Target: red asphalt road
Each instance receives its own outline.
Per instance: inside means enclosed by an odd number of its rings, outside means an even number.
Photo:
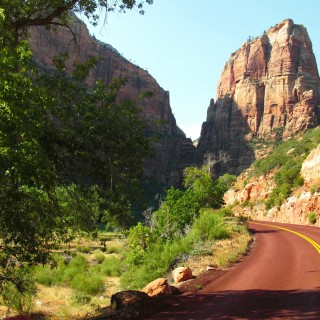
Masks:
[[[252,252],[243,261],[201,290],[194,294],[184,295],[172,300],[171,304],[166,310],[151,317],[152,320],[199,320],[228,319],[320,319],[320,254],[308,241],[293,233],[269,226],[256,224],[255,222],[283,227],[303,234],[320,244],[320,228],[305,226],[254,221],[249,223],[249,227],[254,233],[256,241]]]

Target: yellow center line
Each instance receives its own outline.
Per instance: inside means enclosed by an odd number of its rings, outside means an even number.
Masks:
[[[304,239],[310,243],[317,251],[320,255],[320,244],[317,243],[317,242],[303,234],[292,230],[287,228],[285,228],[278,226],[268,224],[253,222],[249,222],[251,223],[259,225],[262,225],[271,227],[276,228],[290,232]]]

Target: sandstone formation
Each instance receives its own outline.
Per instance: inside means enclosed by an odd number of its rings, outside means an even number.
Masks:
[[[68,52],[69,58],[66,63],[67,69],[71,71],[74,60],[84,62],[90,57],[99,57],[100,59],[96,68],[91,71],[87,81],[90,86],[97,80],[102,80],[109,86],[115,78],[122,77],[128,78],[129,82],[121,91],[121,99],[134,98],[138,97],[141,92],[149,90],[155,92],[153,97],[140,102],[141,114],[142,118],[147,120],[149,129],[147,135],[156,135],[156,140],[154,144],[155,156],[146,160],[144,167],[144,173],[146,177],[153,177],[161,185],[167,186],[181,181],[182,171],[185,167],[195,163],[195,149],[191,140],[186,138],[185,134],[177,125],[170,106],[169,92],[162,89],[153,77],[146,71],[122,57],[117,50],[108,44],[102,43],[91,36],[85,24],[76,18],[71,26],[72,32],[68,29],[60,27],[54,32],[50,32],[44,28],[38,27],[30,30],[30,42],[36,62],[46,68],[50,68],[52,64],[52,58],[59,54]]]
[[[192,273],[191,269],[188,267],[178,267],[172,271],[172,277],[175,283],[177,283],[188,280],[192,279],[193,276]]]
[[[171,294],[171,290],[167,279],[165,278],[158,278],[150,283],[141,290],[141,291],[146,293],[147,294],[151,297],[161,296],[163,295],[167,295]]]
[[[238,215],[246,216],[254,219],[278,222],[302,224],[311,224],[308,218],[309,213],[313,212],[317,214],[317,221],[315,225],[320,226],[320,144],[318,147],[312,151],[302,165],[301,175],[304,179],[304,185],[294,191],[293,194],[284,201],[279,208],[275,207],[267,210],[263,201],[268,198],[275,186],[274,178],[275,170],[265,175],[248,179],[250,169],[246,171],[239,176],[235,185],[225,195],[224,199],[227,205],[234,205],[234,212]]]
[[[299,132],[318,125],[319,121],[320,87],[319,77],[315,58],[312,49],[312,45],[307,32],[303,26],[294,24],[292,20],[288,19],[271,28],[260,37],[247,42],[238,50],[231,55],[225,66],[218,84],[216,101],[211,100],[207,113],[207,120],[203,124],[198,148],[201,157],[207,151],[217,154],[220,150],[230,155],[230,161],[225,167],[221,166],[217,169],[219,173],[228,172],[238,174],[251,165],[255,157],[254,153],[247,143],[255,137],[278,136],[283,139],[287,139]]]
[[[134,305],[142,305],[143,303],[147,303],[149,302],[151,298],[145,293],[140,291],[130,290],[126,290],[128,291],[123,291],[115,293],[111,298],[111,309],[115,311],[118,310],[122,309],[127,308]]]
[[[316,186],[320,187],[320,143],[317,148],[312,151],[311,152],[305,161],[303,162],[301,170],[301,174],[304,179],[305,183],[311,187]]]

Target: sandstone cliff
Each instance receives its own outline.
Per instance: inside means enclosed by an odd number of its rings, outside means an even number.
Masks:
[[[121,90],[121,99],[134,98],[144,91],[151,90],[155,93],[151,99],[142,101],[139,106],[142,110],[141,115],[148,123],[148,135],[155,134],[157,138],[154,144],[155,156],[145,161],[144,170],[145,176],[154,178],[161,185],[166,186],[177,183],[181,178],[182,170],[187,166],[194,164],[195,150],[191,140],[186,138],[185,134],[178,128],[170,106],[169,93],[161,88],[154,78],[146,71],[130,62],[123,57],[111,45],[100,42],[90,35],[86,25],[76,18],[71,27],[73,34],[67,28],[59,28],[54,32],[50,32],[44,28],[34,28],[30,30],[30,43],[37,63],[47,68],[52,67],[52,58],[59,54],[68,52],[70,58],[65,65],[70,69],[74,60],[86,61],[89,56],[101,58],[98,64],[91,72],[87,81],[90,86],[97,80],[102,80],[108,85],[117,77],[125,77],[129,79],[128,84]],[[74,34],[76,38],[74,42]]]
[[[222,150],[230,155],[230,160],[227,166],[218,168],[218,172],[229,172],[238,174],[251,165],[255,157],[255,152],[248,146],[248,142],[255,137],[272,136],[278,134],[283,139],[287,139],[299,132],[318,125],[319,121],[320,84],[316,62],[312,49],[312,45],[306,30],[303,26],[294,24],[292,20],[288,19],[271,28],[260,37],[245,43],[241,48],[231,55],[225,66],[218,84],[216,101],[211,101],[207,113],[207,120],[203,123],[200,140],[198,145],[200,156],[207,152],[217,153]]]

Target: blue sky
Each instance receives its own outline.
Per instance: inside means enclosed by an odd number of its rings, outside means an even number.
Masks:
[[[146,7],[145,15],[139,15],[137,11],[129,12],[123,14],[109,13],[107,17],[107,24],[95,28],[89,27],[90,32],[102,41],[110,44],[114,47],[125,57],[148,71],[164,89],[170,92],[171,107],[175,116],[177,123],[186,133],[188,137],[197,138],[200,134],[201,123],[205,121],[207,109],[211,98],[215,98],[217,84],[224,66],[231,53],[237,50],[251,36],[259,36],[266,30],[287,18],[291,18],[297,24],[303,24],[307,29],[312,42],[317,61],[320,59],[320,0],[241,0],[203,0],[199,1],[189,0],[154,0],[154,4]]]

